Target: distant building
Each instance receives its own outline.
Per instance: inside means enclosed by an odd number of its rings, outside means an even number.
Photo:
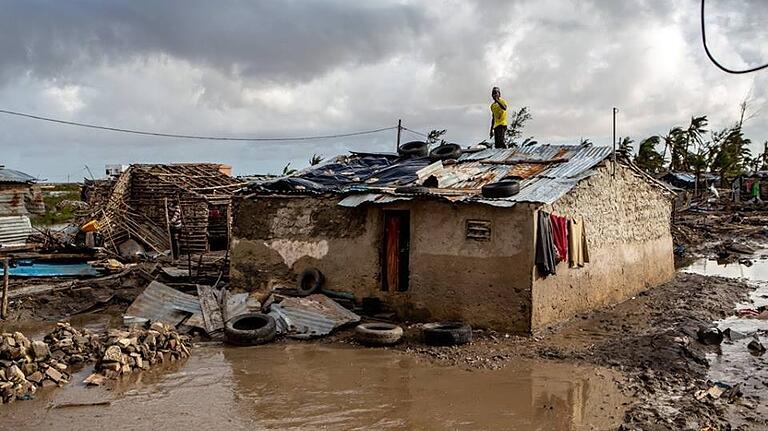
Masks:
[[[0,165],[0,247],[4,247],[25,244],[31,231],[30,215],[39,215],[46,212],[41,190],[36,178],[25,173]]]
[[[669,171],[658,176],[659,179],[680,189],[693,190],[696,188],[696,174],[689,172],[681,172]],[[701,173],[700,175],[698,188],[702,190],[708,188],[712,185],[718,186],[720,182],[720,178],[718,175],[710,173]]]
[[[674,277],[671,229],[671,195],[669,189],[631,164],[611,165],[611,149],[604,147],[538,145],[514,149],[467,150],[457,159],[437,163],[427,157],[405,158],[390,154],[356,154],[341,156],[288,177],[257,183],[238,192],[234,199],[230,276],[233,287],[267,293],[272,287],[293,287],[302,271],[312,266],[324,273],[326,289],[353,293],[358,301],[369,297],[387,304],[401,318],[415,321],[462,320],[477,326],[527,333],[603,305],[616,303]],[[556,273],[545,275],[536,263],[536,247],[542,231],[537,224],[550,213],[584,223],[589,260],[583,267],[569,267],[568,259],[555,265]],[[482,186],[507,178],[519,179],[520,192],[505,198],[486,198],[481,193]]]

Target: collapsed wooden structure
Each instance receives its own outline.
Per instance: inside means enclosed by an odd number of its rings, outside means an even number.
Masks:
[[[179,243],[181,254],[195,254],[228,249],[231,213],[231,199],[234,191],[245,184],[230,176],[228,166],[211,163],[185,163],[181,164],[133,164],[118,177],[112,186],[108,201],[93,214],[98,221],[99,229],[106,247],[119,254],[119,245],[130,239],[137,241],[148,249],[162,254],[171,248],[169,214],[169,205],[177,204],[181,211],[182,226]]]

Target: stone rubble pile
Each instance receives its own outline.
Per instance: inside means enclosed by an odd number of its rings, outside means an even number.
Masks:
[[[86,329],[78,330],[72,327],[69,323],[63,322],[58,322],[55,329],[44,337],[43,341],[49,345],[51,357],[71,365],[76,364],[95,361],[99,356],[99,352],[101,349],[103,335],[95,334]]]
[[[86,330],[77,330],[67,323],[59,322],[54,330],[45,336],[43,341],[31,341],[20,332],[0,334],[0,403],[8,403],[18,399],[30,399],[39,387],[60,386],[69,382],[71,365],[95,362],[97,372],[86,378],[85,383],[98,385],[108,378],[113,378],[139,370],[145,370],[156,364],[169,363],[189,356],[189,337],[178,334],[172,327],[159,322],[152,323],[149,329],[133,328],[126,330],[110,330],[103,334],[96,334]]]
[[[48,344],[42,341],[31,341],[18,331],[12,334],[6,333],[0,334],[0,397],[3,403],[11,402],[17,399],[23,399],[31,397],[39,387],[63,385],[69,381],[69,364],[65,355],[55,357],[51,355],[51,351]]]
[[[180,334],[171,327],[160,322],[153,322],[149,329],[134,327],[127,330],[110,330],[107,335],[101,355],[96,364],[97,372],[86,379],[86,383],[93,384],[100,384],[103,380],[100,376],[107,378],[113,378],[136,371],[149,369],[152,365],[174,362],[189,356],[189,337]]]

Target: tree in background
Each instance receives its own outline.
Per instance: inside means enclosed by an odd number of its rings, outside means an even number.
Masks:
[[[662,139],[658,136],[651,136],[641,142],[637,154],[634,159],[635,164],[642,169],[652,174],[658,174],[663,170],[664,160],[662,154],[657,151],[656,148],[660,143]]]
[[[309,161],[310,166],[314,166],[319,164],[324,160],[323,156],[315,154],[314,153],[312,157]]]
[[[633,147],[632,145],[634,141],[629,137],[625,137],[623,138],[619,138],[619,143],[616,150],[617,156],[626,159],[630,159],[633,151]]]
[[[442,145],[446,142],[441,138],[446,134],[447,130],[446,129],[440,130],[435,129],[429,132],[427,138],[426,142],[430,145],[438,144]]]
[[[510,111],[508,114],[508,126],[505,139],[506,145],[511,148],[521,146],[517,143],[522,136],[522,130],[528,121],[533,119],[528,106],[525,106],[516,111]],[[531,137],[525,139],[522,146],[529,145],[534,145],[530,142],[536,143],[531,135]]]

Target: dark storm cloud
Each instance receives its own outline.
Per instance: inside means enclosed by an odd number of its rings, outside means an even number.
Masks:
[[[735,77],[723,74],[708,62],[700,45],[698,0],[602,0],[280,1],[0,0],[0,108],[33,112],[77,121],[164,132],[235,136],[300,136],[371,129],[395,124],[400,117],[414,130],[448,129],[448,139],[470,145],[487,137],[489,88],[498,84],[513,108],[529,105],[534,117],[525,132],[543,142],[573,142],[583,137],[602,145],[610,142],[610,113],[613,106],[620,107],[619,133],[639,139],[687,122],[692,115],[709,114],[714,129],[732,123],[738,103],[751,91],[755,111],[768,101],[766,73]],[[264,144],[228,144],[156,139],[71,128],[0,116],[0,147],[6,164],[57,180],[90,166],[96,171],[105,163],[191,161],[209,160],[234,164],[237,173],[279,172],[288,161],[301,168],[313,153],[330,156],[350,150],[393,150],[394,132],[332,141]],[[760,0],[708,1],[712,48],[724,62],[736,67],[768,60],[767,6]],[[757,143],[768,137],[768,127],[756,118],[748,123],[747,134]]]
[[[205,64],[227,72],[273,80],[308,79],[340,65],[372,62],[409,48],[418,37],[421,28],[430,26],[417,7],[376,1],[355,2],[345,1],[230,1],[186,0],[147,2],[131,0],[87,1],[32,0],[28,1],[1,0],[0,5],[0,52],[2,56],[2,73],[7,80],[10,74],[26,71],[45,77],[67,78],[79,69],[103,62],[114,63],[155,53],[169,55],[197,64]]]

